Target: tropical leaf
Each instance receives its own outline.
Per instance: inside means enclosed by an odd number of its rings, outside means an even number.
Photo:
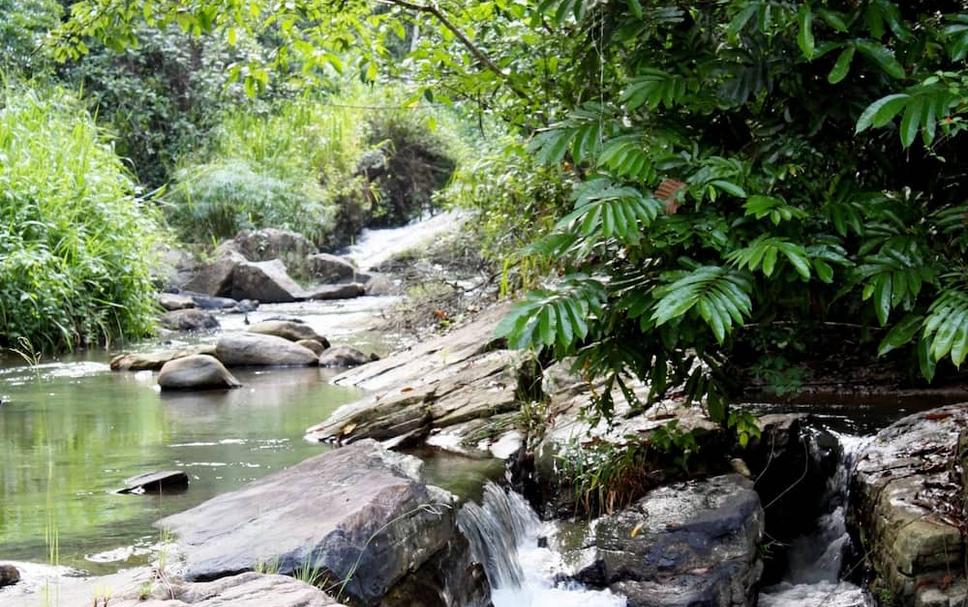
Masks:
[[[741,325],[752,309],[750,294],[753,286],[746,273],[717,266],[702,266],[682,276],[675,274],[674,281],[653,291],[653,296],[657,301],[651,318],[657,327],[694,311],[708,324],[718,342],[722,343],[735,325]]]

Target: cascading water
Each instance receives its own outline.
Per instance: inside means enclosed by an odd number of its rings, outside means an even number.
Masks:
[[[760,593],[759,607],[873,607],[874,602],[863,589],[847,581],[841,579],[844,554],[849,547],[850,537],[847,531],[845,511],[847,503],[851,465],[855,455],[865,440],[858,437],[833,433],[840,443],[840,457],[834,474],[828,479],[824,499],[824,512],[818,519],[814,531],[795,540],[789,548],[787,573],[779,584],[765,589]],[[819,448],[812,443],[813,450]]]
[[[563,570],[560,556],[538,540],[555,532],[551,524],[543,524],[521,495],[505,490],[493,483],[488,483],[485,487],[481,506],[472,502],[465,505],[458,516],[458,526],[469,542],[473,557],[483,564],[492,590],[493,607],[624,607],[627,600],[608,591],[591,590],[573,582],[555,582],[555,575]]]

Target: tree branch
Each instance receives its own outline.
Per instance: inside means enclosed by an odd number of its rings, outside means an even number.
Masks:
[[[440,23],[457,37],[460,41],[485,68],[498,76],[508,84],[515,93],[524,99],[530,101],[530,95],[522,89],[481,49],[469,39],[463,31],[459,29],[435,3],[423,4],[414,3],[407,0],[378,0],[380,3],[399,7],[413,12],[429,14],[436,18]]]

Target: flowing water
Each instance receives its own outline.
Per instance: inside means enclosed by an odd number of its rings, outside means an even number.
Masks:
[[[458,525],[470,544],[474,558],[483,564],[492,590],[493,607],[624,607],[627,600],[606,590],[591,590],[573,582],[559,582],[554,578],[565,569],[560,555],[550,548],[548,538],[558,531],[552,523],[542,524],[536,514],[520,494],[505,490],[493,483],[485,485],[481,504],[470,502],[463,507],[458,516]]]
[[[851,465],[855,455],[867,439],[832,432],[839,442],[840,450],[836,471],[828,480],[823,501],[823,510],[812,532],[796,539],[788,549],[788,568],[783,580],[778,584],[762,591],[759,598],[759,607],[874,607],[874,602],[866,591],[844,579],[844,557],[850,546],[850,536],[846,527],[846,513]],[[815,451],[820,448],[814,443],[810,447]]]
[[[375,230],[365,229],[355,244],[349,247],[344,255],[353,260],[361,271],[370,270],[398,255],[428,245],[442,234],[452,231],[462,220],[462,216],[459,212],[449,211],[397,228]]]

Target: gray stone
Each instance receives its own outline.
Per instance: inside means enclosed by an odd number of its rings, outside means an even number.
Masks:
[[[281,259],[290,270],[302,272],[305,268],[305,259],[318,249],[306,238],[297,232],[271,228],[266,228],[253,231],[243,230],[236,235],[232,242],[233,247],[250,261],[267,261],[277,259]]]
[[[20,573],[17,568],[12,565],[4,564],[0,564],[0,588],[18,583],[20,580]]]
[[[267,320],[250,325],[246,330],[251,333],[277,336],[288,340],[297,342],[300,340],[314,340],[320,343],[327,343],[326,338],[320,335],[311,327],[304,323],[295,322],[284,320]]]
[[[184,309],[168,312],[162,315],[159,322],[164,327],[173,330],[190,332],[212,330],[218,329],[220,325],[217,319],[210,313],[206,311],[197,309]]]
[[[365,288],[362,284],[356,283],[347,283],[345,284],[326,285],[310,288],[304,294],[304,299],[313,300],[325,300],[348,299],[359,297],[365,294]]]
[[[373,274],[365,282],[365,290],[367,295],[376,296],[385,296],[394,295],[400,292],[401,288],[395,284],[393,280],[387,276],[382,274]]]
[[[216,345],[216,357],[227,366],[303,366],[318,364],[318,358],[313,351],[283,338],[271,335],[263,335],[252,333],[240,333],[221,336]]]
[[[314,278],[324,283],[334,283],[352,281],[356,280],[357,269],[354,264],[344,257],[323,253],[312,255],[307,258],[307,263],[310,275]]]
[[[154,494],[183,491],[187,489],[189,484],[188,475],[182,471],[160,471],[138,475],[124,480],[124,486],[118,493],[149,493]]]
[[[237,300],[246,299],[253,299],[265,303],[284,303],[298,301],[306,298],[305,292],[289,275],[283,262],[277,259],[269,261],[257,262],[244,262],[237,265],[233,272],[230,296]]]
[[[851,514],[860,531],[860,539],[876,574],[873,586],[888,590],[901,605],[929,604],[940,593],[952,601],[964,595],[965,579],[962,563],[967,545],[958,525],[963,520],[966,491],[960,470],[963,464],[959,459],[968,446],[962,435],[968,423],[968,404],[957,404],[908,416],[879,432],[857,456],[851,494]],[[938,580],[948,580],[942,586]]]
[[[176,390],[225,389],[240,387],[242,385],[223,365],[219,360],[212,356],[203,354],[197,354],[174,359],[162,365],[158,378],[158,384],[163,391]]]
[[[592,563],[578,576],[594,585],[605,586],[628,597],[628,607],[714,607],[755,605],[755,589],[762,570],[757,550],[763,531],[763,510],[751,482],[737,475],[725,475],[704,480],[676,484],[654,489],[631,506],[615,514],[601,518],[595,528],[595,555]]]
[[[239,264],[246,262],[246,257],[235,251],[230,249],[217,251],[214,260],[201,266],[193,278],[184,285],[184,290],[191,291],[211,296],[224,296],[229,294],[231,290],[234,271]]]
[[[189,296],[172,293],[159,293],[158,300],[160,306],[167,311],[172,311],[192,308],[196,307],[195,301]]]
[[[186,560],[186,579],[203,581],[254,568],[257,561],[273,563],[283,575],[304,567],[318,568],[324,584],[348,579],[344,592],[360,605],[375,605],[409,574],[418,575],[424,565],[461,536],[455,532],[455,496],[420,482],[416,477],[420,462],[415,458],[387,451],[373,441],[361,441],[351,446],[330,451],[256,481],[236,491],[220,495],[188,511],[159,521],[157,526],[174,531]],[[453,597],[455,604],[464,604],[459,597]]]
[[[341,607],[333,598],[317,588],[291,577],[275,574],[266,575],[253,572],[247,572],[208,582],[191,583],[168,577],[164,581],[146,582],[141,587],[152,587],[148,597],[139,596],[134,592],[128,592],[120,596],[112,596],[110,607],[184,607],[189,605],[199,607]]]
[[[328,340],[325,344],[313,339],[299,339],[295,343],[312,351],[318,356],[324,352],[328,346]]]
[[[231,298],[227,297],[212,296],[190,291],[181,291],[180,295],[191,297],[197,308],[209,310],[229,310],[237,307],[240,303]]]
[[[201,344],[189,348],[174,350],[147,352],[123,353],[111,358],[110,367],[113,371],[126,371],[159,370],[169,361],[196,354],[206,354],[214,356],[215,352],[214,344]]]
[[[357,349],[347,346],[337,346],[330,348],[323,352],[319,359],[319,365],[325,367],[333,367],[346,368],[359,366],[380,359],[374,354],[368,355]]]
[[[174,247],[166,243],[154,245],[153,250],[156,261],[155,265],[151,268],[151,274],[154,281],[164,289],[175,289],[180,288],[194,276],[198,263],[194,256],[186,250]]]

